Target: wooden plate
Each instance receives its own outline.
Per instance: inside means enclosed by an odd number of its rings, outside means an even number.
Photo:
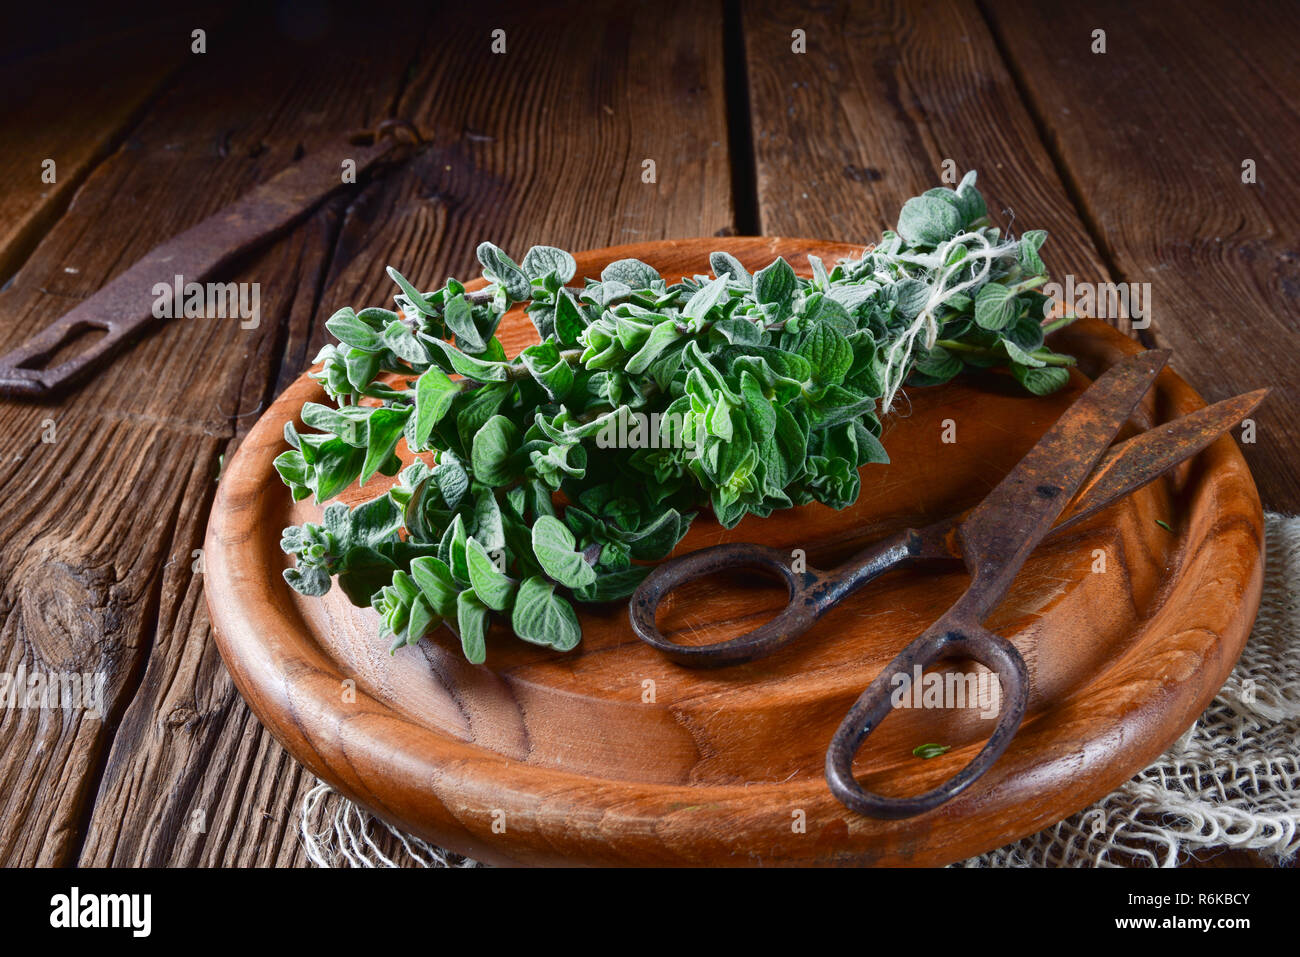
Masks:
[[[285,422],[322,391],[304,376],[263,415],[225,470],[206,539],[206,594],[219,647],[242,695],[280,742],[319,777],[399,827],[483,861],[518,864],[942,864],[994,848],[1056,822],[1114,789],[1161,752],[1200,715],[1234,665],[1257,612],[1262,578],[1263,516],[1254,483],[1232,439],[1224,438],[1175,472],[1039,549],[987,625],[1015,642],[1031,670],[1032,703],[1018,736],[992,771],[951,804],[921,817],[889,822],[858,818],[832,799],[823,778],[824,749],[850,703],[897,651],[938,617],[966,586],[961,571],[895,572],[847,601],[801,640],[769,660],[706,673],[674,666],[632,636],[624,605],[584,608],[580,650],[561,655],[517,641],[500,626],[490,635],[487,665],[466,664],[449,632],[389,657],[372,610],[353,608],[336,588],[324,599],[302,599],[283,582],[280,530],[320,514],[310,502],[293,505],[273,470]],[[700,517],[678,552],[724,541],[755,541],[806,551],[810,563],[823,568],[879,535],[949,515],[978,501],[1041,435],[1088,381],[1079,373],[1064,392],[1047,398],[1026,397],[995,373],[941,387],[909,390],[910,410],[887,421],[885,441],[894,463],[864,469],[861,501],[840,513],[815,504],[724,530],[708,516]],[[866,786],[886,794],[918,793],[948,777],[973,757],[993,724],[967,709],[900,709],[883,724],[856,765]],[[830,263],[862,248],[785,238],[706,238],[618,247],[578,255],[579,276],[597,275],[607,262],[632,255],[672,278],[706,272],[710,249],[725,247],[754,269],[783,254],[801,272],[811,251]],[[748,573],[678,592],[660,618],[665,631],[701,640],[740,633],[774,613],[784,600],[783,587]],[[1141,347],[1098,321],[1080,321],[1056,341],[1091,374]],[[1145,428],[1204,405],[1178,376],[1166,370],[1130,425]],[[500,335],[512,354],[534,338],[525,316],[512,312]],[[928,761],[912,757],[916,744],[951,744],[951,752]],[[371,498],[386,486],[380,480],[350,500]]]

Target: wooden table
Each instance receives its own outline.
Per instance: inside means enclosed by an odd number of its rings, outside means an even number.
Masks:
[[[669,237],[766,233],[868,243],[895,218],[901,202],[955,170],[977,169],[992,211],[1052,234],[1044,254],[1054,274],[1088,282],[1149,282],[1153,310],[1142,341],[1175,349],[1175,367],[1211,400],[1267,384],[1277,389],[1257,418],[1257,443],[1243,446],[1268,509],[1299,512],[1300,251],[1300,179],[1293,155],[1300,141],[1296,6],[1270,2],[1048,5],[1027,0],[811,5],[699,2],[622,2],[533,13],[481,1],[434,13],[373,0],[353,15],[285,24],[256,11],[61,24],[57,46],[42,32],[6,37],[0,141],[0,324],[6,349],[35,333],[164,239],[197,222],[295,158],[389,114],[413,119],[432,145],[397,174],[329,204],[227,278],[260,284],[262,323],[254,330],[220,318],[164,323],[61,402],[0,402],[0,670],[105,672],[108,715],[102,722],[77,711],[0,710],[0,865],[302,865],[296,810],[313,781],[256,722],[237,694],[210,638],[199,551],[219,469],[266,403],[310,363],[335,308],[388,301],[387,263],[422,281],[475,274],[474,245],[487,238],[517,253],[538,242],[574,249]],[[490,53],[494,29],[505,30],[506,54]],[[206,53],[191,52],[195,28],[206,29]],[[56,183],[42,182],[43,160],[56,161]]]

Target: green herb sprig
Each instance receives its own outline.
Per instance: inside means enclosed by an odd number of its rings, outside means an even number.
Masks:
[[[317,355],[319,380],[332,403],[306,403],[301,412],[306,431],[286,426],[288,449],[274,463],[296,500],[313,495],[321,504],[378,473],[399,478],[391,490],[355,508],[330,503],[320,522],[285,529],[281,548],[297,559],[284,578],[304,595],[323,595],[334,577],[352,603],[375,607],[395,651],[447,623],[471,662],[484,662],[489,620],[499,615],[522,640],[564,651],[577,646],[581,632],[572,603],[624,599],[683,536],[697,513],[707,506],[723,526],[813,501],[843,509],[859,497],[861,466],[887,462],[878,414],[888,410],[900,386],[940,385],[968,368],[1006,367],[1029,392],[1042,395],[1064,386],[1072,360],[1044,346],[1043,231],[1006,239],[990,223],[972,171],[955,189],[933,189],[903,205],[897,228],[859,258],[830,266],[810,256],[811,278],[802,278],[781,258],[752,275],[726,251],[711,254],[711,273],[669,283],[646,263],[622,259],[575,286],[575,258],[559,248],[535,246],[517,263],[490,242],[478,247],[486,288],[470,293],[457,279],[424,293],[391,267],[397,310],[341,308],[326,324],[336,341]],[[494,334],[505,312],[522,302],[542,341],[510,359]],[[402,439],[418,459],[403,470],[396,449]]]
[[[928,743],[920,745],[913,749],[912,753],[914,757],[920,758],[926,760],[941,756],[951,750],[952,745],[943,745],[935,743]]]

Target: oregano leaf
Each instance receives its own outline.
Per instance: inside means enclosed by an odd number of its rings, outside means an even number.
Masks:
[[[975,298],[974,309],[975,322],[982,328],[993,331],[1002,330],[1016,318],[1016,305],[1014,293],[1006,286],[995,283],[991,283],[982,287]]]
[[[621,283],[629,290],[645,288],[660,279],[659,273],[652,266],[635,259],[623,259],[611,263],[605,267],[601,274],[601,283]]]
[[[473,538],[469,538],[467,554],[469,580],[475,592],[484,605],[493,610],[502,611],[507,609],[515,587],[515,582],[501,572],[481,543]]]
[[[512,301],[519,302],[524,301],[530,298],[531,285],[523,270],[499,248],[490,242],[484,242],[479,245],[476,252],[487,278],[501,287]]]
[[[390,459],[403,432],[407,418],[412,411],[412,406],[401,408],[384,407],[374,409],[368,419],[368,444],[361,474],[362,485],[369,480],[375,472]]]
[[[421,449],[427,447],[434,427],[441,421],[451,407],[453,401],[460,392],[460,388],[439,369],[431,366],[421,376],[417,383],[416,396],[416,417],[415,436],[416,442]]]
[[[550,246],[534,246],[528,250],[521,264],[523,271],[529,280],[538,280],[543,278],[549,273],[554,273],[562,285],[569,282],[575,275],[577,269],[576,262],[572,255],[566,251]]]
[[[463,295],[458,295],[453,297],[445,304],[443,318],[447,328],[455,334],[458,344],[465,352],[476,355],[486,350],[486,343],[474,323],[472,309]]]
[[[576,613],[568,602],[556,594],[554,584],[539,576],[532,576],[521,583],[514,603],[511,622],[517,636],[531,643],[552,648],[558,651],[568,651],[575,647],[580,639],[581,632]]]
[[[532,544],[534,555],[548,575],[559,583],[571,588],[583,588],[596,580],[596,573],[581,553],[575,550],[575,540],[571,531],[557,517],[541,516],[535,522],[532,529]]]
[[[405,644],[414,645],[433,627],[441,622],[440,618],[436,615],[427,599],[422,594],[415,597],[412,602]]]
[[[702,319],[721,301],[727,296],[727,276],[722,276],[700,287],[686,304],[682,311],[683,315],[689,318]]]
[[[471,468],[476,479],[488,486],[502,486],[508,484],[514,475],[511,465],[511,456],[519,435],[518,427],[503,415],[494,415],[474,435],[471,451]]]
[[[447,565],[434,556],[422,556],[412,560],[410,565],[412,577],[436,614],[444,618],[451,617],[455,612],[455,604],[459,589]]]
[[[457,599],[457,622],[462,649],[467,660],[473,664],[482,664],[486,659],[486,635],[488,616],[488,609],[479,599],[474,590],[468,590],[460,593]]]
[[[847,340],[830,324],[821,324],[814,327],[799,348],[799,355],[807,360],[812,370],[812,374],[818,381],[829,384],[837,384],[842,381],[853,361],[853,351]]]
[[[792,268],[784,258],[778,258],[773,263],[753,275],[753,292],[758,303],[776,305],[784,309],[790,306],[797,283],[797,278]]]
[[[1019,383],[1034,395],[1043,396],[1057,391],[1065,386],[1069,380],[1069,369],[1057,366],[1048,366],[1034,367],[1017,362],[1013,362],[1011,369],[1013,375]]]
[[[326,321],[326,329],[340,341],[350,346],[370,352],[378,351],[382,346],[382,336],[374,329],[360,319],[351,307],[343,307]]]
[[[390,277],[401,289],[406,298],[416,310],[422,314],[430,316],[436,315],[436,310],[418,290],[400,273],[390,265],[386,270]]]
[[[935,246],[955,236],[963,225],[962,215],[952,202],[928,194],[910,199],[904,205],[898,219],[897,232],[909,244],[928,247]]]

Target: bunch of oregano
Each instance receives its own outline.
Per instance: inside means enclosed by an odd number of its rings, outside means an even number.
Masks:
[[[1064,385],[1071,360],[1044,347],[1043,231],[1006,239],[991,225],[972,171],[956,189],[934,189],[905,203],[896,227],[860,258],[831,266],[810,256],[812,279],[803,279],[781,258],[752,275],[725,251],[710,256],[711,273],[670,283],[640,260],[619,260],[576,286],[574,257],[554,247],[534,246],[518,264],[490,242],[477,249],[487,287],[471,293],[455,279],[424,293],[391,268],[397,308],[340,309],[326,324],[337,341],[318,354],[318,378],[333,404],[306,403],[300,417],[311,432],[285,427],[290,447],[274,463],[296,500],[312,494],[322,503],[379,472],[400,477],[391,490],[356,508],[330,503],[321,522],[285,529],[281,547],[297,559],[284,578],[304,595],[323,595],[334,576],[352,603],[375,607],[394,648],[413,643],[444,622],[455,632],[469,661],[483,662],[489,617],[498,613],[523,640],[567,651],[581,639],[572,602],[624,599],[679,540],[705,505],[723,525],[814,501],[842,509],[858,497],[861,465],[887,462],[878,414],[888,410],[900,386],[943,384],[968,367],[1005,366],[1030,393],[1046,394]],[[494,332],[508,308],[524,302],[542,342],[509,359]],[[421,457],[403,470],[395,449],[402,438]]]

